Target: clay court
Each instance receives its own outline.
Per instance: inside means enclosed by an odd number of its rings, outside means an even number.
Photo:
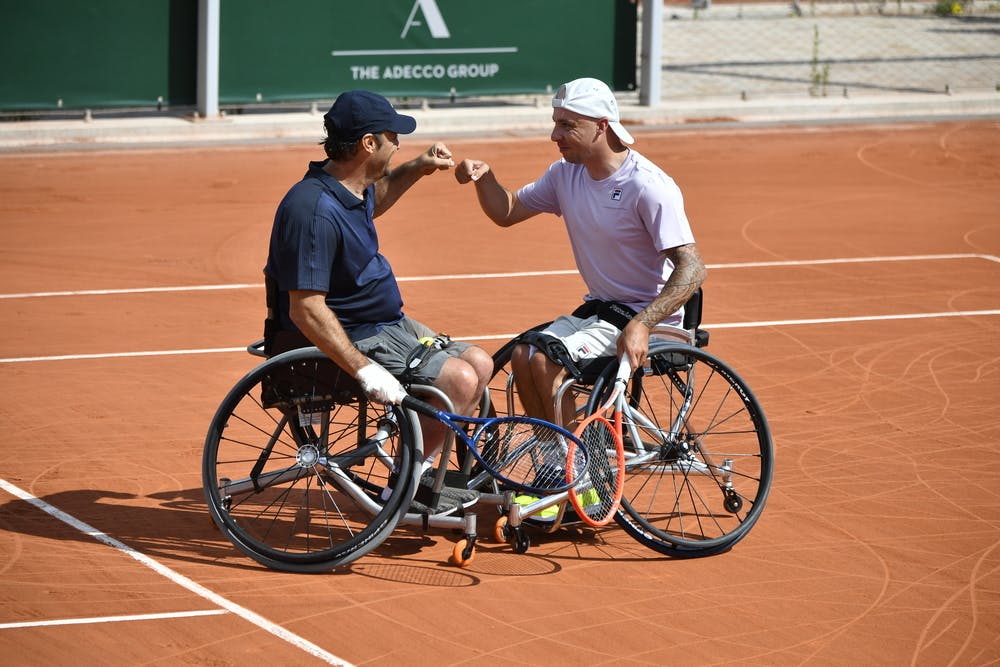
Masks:
[[[1000,122],[987,121],[637,131],[637,147],[679,182],[708,272],[704,325],[713,335],[708,349],[743,374],[765,408],[775,440],[776,471],[767,508],[751,533],[730,552],[705,559],[673,560],[646,549],[617,526],[534,535],[526,555],[484,538],[470,568],[448,565],[454,534],[400,527],[378,550],[343,568],[314,576],[269,571],[243,556],[210,524],[201,487],[201,452],[208,423],[227,390],[258,361],[242,349],[260,336],[264,307],[262,270],[274,205],[322,151],[312,144],[4,154],[0,158],[3,238],[0,272],[0,387],[4,396],[0,442],[0,662],[19,665],[437,665],[943,665],[1000,663],[1000,258]],[[511,336],[577,304],[582,293],[560,220],[545,215],[514,229],[495,229],[480,212],[472,190],[439,173],[420,182],[380,223],[383,248],[400,278],[409,314],[493,351]],[[543,135],[446,141],[456,156],[488,159],[504,184],[514,187],[535,178],[559,154]],[[438,138],[417,132],[399,151],[406,160]]]

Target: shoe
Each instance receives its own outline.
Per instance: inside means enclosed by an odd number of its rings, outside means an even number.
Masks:
[[[580,505],[586,509],[601,504],[601,499],[596,489],[590,488],[577,496]]]
[[[551,523],[557,519],[559,512],[559,505],[555,504],[525,518],[534,519],[541,522]],[[524,494],[513,497],[513,502],[523,507],[540,500],[540,497]]]

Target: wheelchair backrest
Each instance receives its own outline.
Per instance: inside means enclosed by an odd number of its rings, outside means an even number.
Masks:
[[[265,283],[267,314],[264,323],[264,337],[263,350],[266,357],[271,357],[286,351],[312,346],[313,345],[299,330],[288,330],[281,327],[279,312],[279,292],[277,282],[270,276],[265,273]]]
[[[276,407],[288,412],[312,413],[338,405],[356,402],[362,393],[357,381],[328,358],[318,353],[313,356],[291,360],[286,363],[272,363],[272,370],[261,382],[261,402],[265,408]]]

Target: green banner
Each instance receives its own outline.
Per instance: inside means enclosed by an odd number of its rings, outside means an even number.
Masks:
[[[329,100],[346,89],[365,88],[396,97],[461,97],[548,92],[567,80],[583,76],[599,77],[618,91],[635,88],[637,9],[633,0],[297,0],[279,3],[266,0],[219,0],[219,104],[251,107],[257,102]],[[196,102],[198,0],[0,0],[0,58],[8,65],[0,79],[0,110],[186,106]]]
[[[159,105],[192,105],[195,101],[197,50],[197,0],[31,0],[0,0],[0,59],[5,64],[0,79],[0,109],[71,109],[113,107],[155,107]]]
[[[366,88],[391,96],[465,96],[548,92],[567,80],[583,76],[600,78],[619,90],[635,88],[636,6],[631,0],[373,0],[298,0],[291,4],[265,3],[258,0],[222,0],[219,103],[333,98],[345,89]]]

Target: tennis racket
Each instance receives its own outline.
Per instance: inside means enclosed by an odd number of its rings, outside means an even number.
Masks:
[[[588,525],[596,527],[608,524],[618,510],[624,489],[625,463],[622,433],[622,410],[627,382],[631,374],[631,368],[627,359],[623,358],[620,362],[617,375],[610,396],[602,406],[578,425],[575,433],[588,451],[586,474],[577,480],[572,480],[568,495],[572,505],[581,520]],[[575,457],[574,443],[570,445],[569,457]]]
[[[549,422],[525,416],[511,416],[488,418],[480,418],[458,415],[440,410],[412,396],[405,396],[402,406],[446,424],[466,445],[469,450],[486,471],[503,485],[515,490],[538,495],[547,495],[565,491],[587,470],[589,450],[569,431]],[[468,435],[466,425],[474,427],[472,437]]]

